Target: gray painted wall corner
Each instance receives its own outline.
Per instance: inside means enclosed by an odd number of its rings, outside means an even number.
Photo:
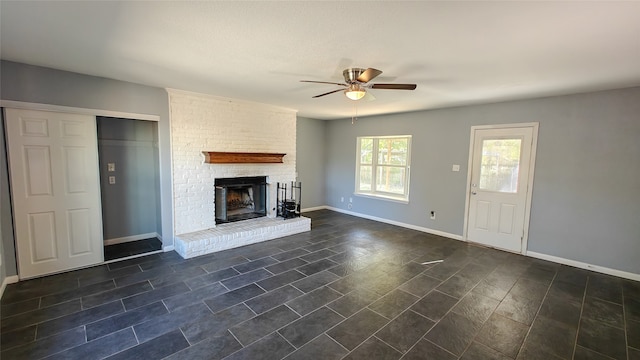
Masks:
[[[297,122],[296,129],[297,133],[296,140],[296,171],[298,174],[298,181],[302,182],[302,200],[301,204],[303,209],[318,207],[326,205],[326,192],[325,187],[326,165],[325,147],[326,141],[326,121],[301,117],[297,117]]]
[[[3,241],[4,236],[2,230],[3,228],[2,223],[2,219],[4,216],[5,208],[4,199],[6,195],[5,192],[0,189],[0,256],[0,287],[4,282],[7,275],[6,267],[6,262],[7,256],[5,255]],[[5,158],[2,153],[5,151],[4,140],[4,126],[3,115],[0,110],[0,177],[0,183],[2,183],[2,178],[6,177],[6,167],[4,161]],[[2,295],[0,294],[0,300]]]
[[[17,275],[17,268],[14,245],[13,222],[9,188],[9,180],[8,165],[6,155],[4,117],[3,111],[0,115],[0,206],[0,237],[2,244],[2,273],[4,277],[9,276]]]

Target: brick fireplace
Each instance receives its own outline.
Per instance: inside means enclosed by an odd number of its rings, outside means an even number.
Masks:
[[[271,106],[173,90],[169,90],[172,143],[174,196],[174,225],[176,250],[185,258],[237,246],[246,245],[243,240],[208,246],[203,244],[219,242],[220,238],[202,234],[215,232],[219,233],[227,228],[235,229],[236,236],[256,242],[297,232],[310,230],[310,219],[302,218],[302,223],[297,224],[275,218],[276,198],[276,182],[293,182],[296,177],[296,111]],[[216,179],[235,178],[266,177],[265,219],[246,220],[249,235],[242,229],[244,221],[216,225]],[[281,163],[253,164],[208,164],[204,162],[203,151],[272,153],[286,154]],[[188,252],[191,238],[198,239],[197,251]],[[262,222],[262,230],[247,222]],[[275,229],[281,225],[287,229]],[[278,222],[273,225],[269,221]]]

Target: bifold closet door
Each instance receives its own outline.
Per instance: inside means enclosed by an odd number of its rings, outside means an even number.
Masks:
[[[5,109],[7,142],[10,172],[19,277],[23,279],[87,266],[103,262],[102,226],[96,127],[95,116],[26,110]]]

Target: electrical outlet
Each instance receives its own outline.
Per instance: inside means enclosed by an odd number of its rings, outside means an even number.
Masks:
[[[115,163],[108,163],[108,172],[114,172],[115,170]]]
[[[349,203],[353,203],[353,198],[351,197],[349,197]]]
[[[348,204],[348,209],[351,210],[353,206],[353,204],[351,203]]]
[[[116,179],[115,176],[109,176],[108,179],[109,184],[114,184],[116,183]]]
[[[344,202],[344,197],[341,197],[340,201],[343,202]]]
[[[435,211],[431,211],[430,214],[430,218],[431,220],[435,220],[436,219],[436,215]]]

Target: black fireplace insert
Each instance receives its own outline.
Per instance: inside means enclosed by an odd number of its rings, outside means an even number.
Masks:
[[[216,224],[226,223],[262,217],[267,215],[266,198],[267,192],[266,187],[267,185],[265,176],[249,177],[221,178],[215,179],[215,216]]]

